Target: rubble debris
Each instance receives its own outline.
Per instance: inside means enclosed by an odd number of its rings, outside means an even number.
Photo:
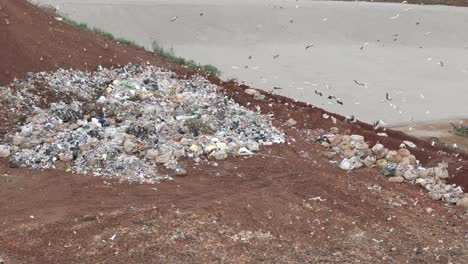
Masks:
[[[288,127],[292,127],[296,125],[297,123],[297,121],[292,118],[289,119],[283,124]]]
[[[9,165],[13,167],[54,168],[65,168],[80,173],[116,178],[123,180],[146,182],[155,182],[170,176],[158,174],[157,169],[161,165],[174,170],[176,175],[186,175],[186,171],[177,164],[180,158],[189,158],[199,162],[211,158],[218,160],[226,159],[228,156],[251,155],[258,151],[260,146],[285,142],[284,133],[272,126],[271,121],[268,117],[242,107],[226,96],[218,87],[200,76],[195,76],[188,80],[177,79],[175,74],[153,66],[129,65],[122,68],[112,69],[99,68],[94,74],[62,69],[55,72],[30,74],[27,78],[13,82],[10,86],[0,90],[0,101],[10,108],[28,115],[27,119],[18,127],[18,131],[5,134],[6,144],[0,147],[0,157],[10,157]],[[39,97],[32,92],[38,83],[45,84],[55,95],[65,95],[63,101],[47,105],[41,104]]]
[[[378,142],[370,148],[366,142],[364,137],[360,135],[346,135],[346,133],[340,133],[339,128],[333,127],[327,131],[318,136],[316,141],[320,143],[323,147],[327,148],[323,155],[333,157],[328,153],[336,153],[335,155],[344,158],[339,165],[342,170],[350,171],[364,166],[379,169],[383,175],[389,177],[388,182],[400,183],[406,181],[415,183],[420,185],[428,191],[428,195],[434,200],[441,200],[447,203],[465,206],[468,202],[461,187],[445,182],[449,177],[447,162],[440,162],[437,167],[425,168],[422,165],[410,151],[404,147],[397,150],[390,150]],[[404,141],[403,145],[413,148],[417,145],[408,141]]]

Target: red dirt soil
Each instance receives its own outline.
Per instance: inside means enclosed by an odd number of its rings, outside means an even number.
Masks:
[[[242,91],[247,87],[210,77],[211,81],[218,84],[239,103],[251,107],[260,106],[263,112],[274,114],[274,124],[282,127],[291,139],[289,144],[264,147],[259,155],[248,158],[230,158],[222,162],[196,165],[188,161],[181,161],[189,176],[153,185],[120,183],[90,176],[70,174],[57,170],[9,169],[6,160],[0,160],[0,257],[7,263],[279,263],[468,263],[468,214],[459,208],[432,201],[418,185],[389,183],[386,178],[373,169],[362,169],[346,173],[323,157],[321,145],[307,141],[300,131],[335,126],[363,135],[372,144],[378,140],[390,148],[397,148],[404,139],[417,143],[417,149],[411,151],[426,165],[434,165],[443,160],[450,161],[452,181],[468,188],[466,155],[461,154],[455,159],[453,150],[432,147],[430,143],[387,129],[388,137],[378,137],[372,127],[364,123],[346,124],[337,114],[338,125],[322,118],[323,110],[281,97],[265,93],[266,101],[256,101]],[[99,65],[109,67],[132,62],[153,64],[166,67],[182,76],[194,74],[183,67],[168,63],[151,53],[114,43],[90,32],[83,32],[60,22],[25,1],[0,0],[0,84],[6,84],[15,77],[23,77],[28,72],[53,70],[59,67],[92,70]],[[291,129],[280,125],[290,118],[298,120],[298,127]],[[0,107],[0,118],[8,117],[7,110]],[[53,97],[47,100],[61,100]]]

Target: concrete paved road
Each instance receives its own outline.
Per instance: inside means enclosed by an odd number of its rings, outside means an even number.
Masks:
[[[356,2],[331,2],[295,0],[130,0],[35,0],[39,2],[59,6],[59,11],[74,19],[136,41],[149,47],[152,41],[156,40],[166,48],[172,48],[178,55],[220,68],[225,79],[236,78],[254,87],[270,90],[275,86],[284,88],[275,92],[317,105],[331,111],[346,115],[352,114],[367,122],[380,119],[389,124],[405,124],[411,120],[425,121],[468,116],[468,7],[426,6]],[[330,94],[343,100],[343,106],[327,98]],[[316,95],[315,90],[323,93],[323,97]],[[392,101],[386,101],[387,91]],[[367,85],[357,85],[354,80]],[[315,45],[306,50],[307,45]]]

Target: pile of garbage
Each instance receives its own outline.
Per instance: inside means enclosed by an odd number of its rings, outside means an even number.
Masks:
[[[208,159],[222,160],[230,156],[251,155],[258,151],[260,146],[284,142],[284,133],[272,126],[270,118],[240,106],[224,94],[218,87],[200,76],[195,76],[188,80],[177,79],[175,74],[153,66],[129,65],[122,68],[112,69],[99,69],[93,73],[68,70],[59,70],[53,73],[31,74],[24,80],[14,82],[9,88],[1,89],[0,96],[19,111],[27,111],[30,115],[15,133],[7,133],[0,147],[0,157],[9,157],[9,166],[16,166],[38,168],[57,168],[75,172],[142,182],[154,182],[170,176],[158,174],[157,167],[162,166],[174,170],[176,176],[187,173],[177,161],[182,158],[189,158],[198,163]],[[27,92],[38,83],[45,84],[58,95],[66,95],[70,98],[69,102],[59,101],[43,108],[38,106],[37,93]]]
[[[323,155],[332,159],[338,153],[344,158],[339,165],[341,169],[349,171],[363,167],[371,167],[379,169],[383,175],[390,177],[389,182],[403,182],[407,181],[419,184],[429,192],[429,196],[434,200],[442,200],[445,202],[454,204],[462,202],[466,204],[468,197],[464,197],[464,193],[461,187],[445,182],[449,178],[448,163],[444,162],[439,163],[437,167],[429,168],[425,168],[406,147],[415,147],[414,143],[408,141],[402,144],[398,150],[391,150],[378,143],[371,147],[365,142],[365,138],[361,135],[348,135],[341,133],[338,128],[333,127],[327,132],[319,136],[317,140],[324,147],[329,151]]]

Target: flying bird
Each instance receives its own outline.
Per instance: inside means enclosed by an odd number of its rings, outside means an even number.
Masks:
[[[178,16],[175,16],[169,21],[174,22],[176,19],[177,21]]]
[[[389,96],[389,94],[387,91],[386,96],[386,100],[391,101],[392,100]]]
[[[311,45],[307,45],[305,48],[306,50],[314,46],[312,43]]]
[[[332,100],[330,99],[336,99],[336,97],[332,95],[329,95],[331,96],[328,96],[328,99]]]
[[[438,64],[442,67],[444,66],[443,62],[441,60]]]
[[[355,83],[360,86],[366,86],[365,83],[361,83],[356,80],[354,80]]]
[[[320,95],[318,96],[322,96],[324,95],[320,92],[316,90],[315,89],[315,94]]]
[[[389,18],[391,19],[395,19],[399,17],[401,15],[399,13],[394,16]]]
[[[252,56],[249,56],[248,59],[252,59]]]
[[[336,102],[341,105],[343,105],[343,102],[339,99],[338,98]]]
[[[366,42],[362,45],[364,46],[361,46],[360,50],[363,50],[365,46],[366,46],[370,43]]]
[[[281,55],[278,54],[273,57],[275,59],[276,59]]]
[[[279,90],[283,88],[275,86],[274,86],[273,89],[275,90]]]
[[[200,16],[203,16],[204,14],[205,13],[200,13]]]

